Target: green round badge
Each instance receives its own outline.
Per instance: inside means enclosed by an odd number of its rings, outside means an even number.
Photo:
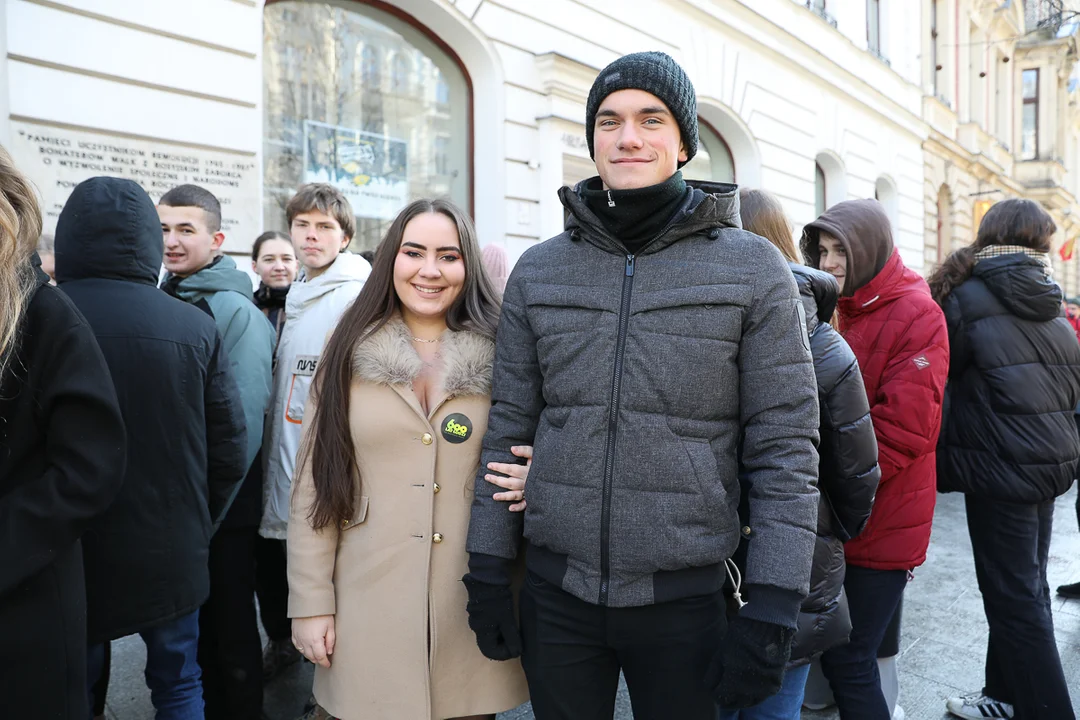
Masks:
[[[443,422],[441,429],[443,437],[449,442],[457,444],[463,443],[471,436],[473,427],[472,421],[465,414],[455,413],[446,417]]]

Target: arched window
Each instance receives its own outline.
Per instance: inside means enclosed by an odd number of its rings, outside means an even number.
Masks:
[[[264,13],[264,228],[285,230],[284,208],[299,184],[327,181],[340,189],[350,202],[357,219],[357,233],[352,246],[356,250],[374,249],[397,213],[413,198],[447,196],[469,210],[472,190],[469,154],[471,91],[464,70],[436,36],[406,20],[358,1],[345,6],[338,3],[283,0],[267,4]],[[382,62],[389,72],[387,92],[383,92]]]
[[[362,51],[361,60],[361,72],[362,82],[367,90],[372,90],[377,89],[381,84],[381,75],[377,50],[370,45],[365,45]]]
[[[699,117],[699,143],[697,152],[694,158],[682,168],[683,176],[688,179],[702,180],[731,183],[736,182],[735,166],[731,151],[723,138],[703,119]]]
[[[815,161],[815,216],[821,216],[827,207],[826,202],[826,197],[827,189],[825,173],[820,164]]]
[[[821,214],[828,208],[846,199],[846,171],[838,156],[828,150],[819,153],[815,159],[815,174],[814,178],[815,208],[817,215]]]
[[[397,93],[405,92],[409,90],[409,80],[412,70],[411,63],[403,54],[399,53],[394,58],[392,66],[392,77],[391,82],[392,90]]]
[[[875,197],[882,205],[889,219],[895,237],[898,230],[898,214],[899,196],[895,185],[891,179],[882,175],[875,181]]]

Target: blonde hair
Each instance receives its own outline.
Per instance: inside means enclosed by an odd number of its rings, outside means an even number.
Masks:
[[[768,240],[779,249],[787,261],[803,265],[802,258],[796,247],[793,237],[793,230],[780,202],[775,196],[765,190],[742,188],[740,192],[740,213],[743,228]]]
[[[16,168],[9,153],[0,145],[0,375],[4,371],[15,347],[19,325],[36,282],[30,259],[35,251],[42,228],[41,212],[34,190],[27,178]]]

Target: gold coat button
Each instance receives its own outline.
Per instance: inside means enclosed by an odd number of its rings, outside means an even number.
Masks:
[[[436,481],[434,484],[434,492],[437,493],[441,490],[440,486]]]
[[[743,535],[748,537],[751,535],[752,531],[750,527],[745,525],[742,529],[742,533]]]
[[[424,445],[431,445],[433,441],[432,434],[426,433],[422,436],[421,440]]]
[[[432,539],[433,543],[438,544],[442,542],[443,540],[443,536],[439,533],[435,533],[432,537]]]

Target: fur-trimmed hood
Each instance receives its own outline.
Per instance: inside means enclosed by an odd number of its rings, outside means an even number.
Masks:
[[[411,333],[400,317],[395,317],[371,336],[359,343],[353,353],[353,375],[361,380],[384,385],[411,385],[421,373],[423,366],[422,361],[410,343]],[[442,336],[441,347],[443,366],[441,386],[449,396],[487,395],[491,393],[492,373],[495,346],[493,341],[475,332],[447,330]]]

